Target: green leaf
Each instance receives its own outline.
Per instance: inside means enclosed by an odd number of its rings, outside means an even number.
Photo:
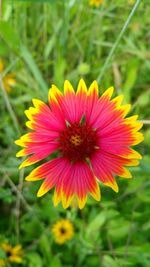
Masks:
[[[39,254],[35,252],[29,252],[26,256],[27,260],[28,258],[29,264],[28,266],[31,267],[36,267],[34,266],[39,267],[43,267],[42,259],[41,258]]]
[[[7,46],[4,42],[0,42],[0,56],[6,56],[8,54],[9,50]]]
[[[56,37],[62,25],[62,20],[58,21],[58,22],[56,26],[55,31],[47,43],[45,48],[44,55],[45,59],[47,59],[49,57],[52,50],[54,46],[56,41]]]
[[[14,197],[12,193],[12,190],[9,188],[7,188],[3,189],[5,188],[0,188],[0,199],[3,200],[4,203],[8,203],[9,204],[13,202],[14,201]]]
[[[4,252],[5,251],[0,248],[0,259],[6,259],[6,253]]]
[[[42,74],[34,60],[30,52],[27,47],[26,47],[23,45],[21,45],[21,55],[24,60],[28,66],[34,77],[38,84],[39,84],[42,95],[43,93],[47,98],[48,86],[43,77],[42,78]]]
[[[106,218],[104,213],[103,212],[99,214],[90,222],[91,223],[87,226],[86,235],[87,239],[91,239],[93,241],[98,238],[98,232],[105,222]]]
[[[53,257],[49,266],[50,267],[61,267],[61,265],[62,267],[61,262],[58,256],[57,255]]]
[[[46,260],[48,264],[51,260],[52,255],[50,245],[51,244],[49,239],[48,239],[47,235],[43,234],[40,239],[39,245],[40,247],[40,249],[43,255],[44,259],[46,259]]]
[[[148,105],[149,105],[150,101],[150,91],[147,91],[145,92],[141,95],[140,96],[137,101],[139,102],[137,103],[141,106],[139,107],[144,107]]]
[[[54,66],[54,76],[55,84],[59,87],[61,88],[63,84],[64,78],[64,74],[66,66],[66,62],[64,58],[60,55],[57,59]]]
[[[37,217],[33,217],[32,220],[31,220],[29,216],[33,216],[33,214],[27,214],[22,217],[22,220],[21,227],[23,234],[24,232],[25,237],[28,241],[31,240],[33,240],[35,238],[39,238],[39,237],[41,234],[43,230],[43,227],[42,222],[39,221]],[[38,232],[37,230],[38,228]]]
[[[139,62],[136,58],[136,61],[135,59],[131,59],[129,63],[128,61],[127,68],[127,77],[125,82],[123,88],[125,94],[125,98],[126,102],[130,102],[131,96],[131,90],[133,87],[135,83],[137,78],[137,74],[138,70]]]
[[[20,46],[20,41],[19,37],[15,31],[9,23],[5,21],[0,21],[0,34],[1,36],[5,41],[9,47],[13,50],[17,52]]]
[[[108,255],[104,255],[103,258],[103,263],[102,267],[111,267],[109,266],[114,267],[118,267],[118,265],[116,261],[110,256]]]
[[[129,230],[130,224],[128,221],[123,218],[117,218],[117,220],[110,221],[108,224],[108,235],[114,239],[114,240],[118,240],[123,238],[127,236]]]

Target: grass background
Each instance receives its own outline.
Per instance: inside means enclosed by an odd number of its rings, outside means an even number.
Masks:
[[[131,11],[135,1],[127,0],[110,1],[105,0],[99,8],[90,7],[88,0],[20,1],[4,1],[1,8],[0,35],[0,57],[5,61],[5,68],[3,74],[14,73],[17,81],[15,88],[8,94],[4,90],[0,90],[0,172],[1,176],[0,183],[0,212],[1,216],[0,223],[0,241],[8,240],[12,244],[21,243],[24,249],[24,261],[23,266],[30,267],[98,267],[121,267],[125,266],[150,267],[150,179],[150,131],[149,127],[150,113],[150,26],[150,0],[142,1],[135,13],[115,52],[99,82],[100,88],[100,94],[109,86],[114,85],[116,95],[121,93],[125,94],[125,102],[133,103],[131,114],[139,114],[141,120],[146,120],[143,129],[146,141],[137,148],[143,156],[140,166],[131,169],[134,178],[131,180],[117,179],[120,189],[118,195],[102,185],[102,200],[99,204],[90,199],[84,209],[80,211],[74,207],[64,211],[61,206],[54,208],[52,202],[52,192],[40,199],[36,199],[36,193],[39,186],[39,182],[33,183],[25,182],[24,177],[32,168],[19,172],[18,167],[20,160],[14,157],[18,149],[14,144],[14,140],[27,131],[24,124],[26,119],[23,111],[30,106],[32,97],[47,100],[47,94],[49,87],[53,83],[63,90],[63,83],[65,79],[69,79],[75,87],[82,76],[88,85],[100,75],[106,59]],[[61,218],[69,218],[75,226],[75,237],[62,246],[57,245],[54,241],[51,231],[52,224]]]

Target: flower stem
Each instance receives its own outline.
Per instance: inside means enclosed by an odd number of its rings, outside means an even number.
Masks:
[[[150,125],[150,120],[146,119],[142,120],[139,120],[139,122],[142,122],[144,124]]]
[[[97,82],[101,81],[102,78],[105,72],[108,67],[110,61],[120,41],[130,22],[141,1],[142,0],[137,0],[130,13],[121,30],[121,31],[116,40],[110,51],[106,60],[97,78]]]

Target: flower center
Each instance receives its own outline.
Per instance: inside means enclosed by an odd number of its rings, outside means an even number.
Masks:
[[[66,229],[62,227],[60,229],[61,234],[65,234],[66,233]]]
[[[91,156],[92,153],[98,148],[97,145],[97,137],[96,130],[92,129],[92,127],[91,127],[85,123],[83,124],[75,124],[77,123],[67,126],[65,130],[61,132],[59,140],[60,144],[60,153],[65,157],[69,159],[74,162],[82,161]]]
[[[6,253],[7,257],[13,256],[12,255],[11,251],[7,251]]]

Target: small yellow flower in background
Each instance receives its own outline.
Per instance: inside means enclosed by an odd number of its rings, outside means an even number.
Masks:
[[[135,4],[135,0],[128,0],[128,4],[130,5],[134,5]]]
[[[5,267],[6,266],[5,261],[5,260],[0,258],[0,267]]]
[[[16,85],[16,80],[14,78],[14,74],[10,74],[6,75],[3,79],[4,87],[5,89],[8,93],[11,92],[12,88]]]
[[[18,244],[19,245],[14,246],[14,247],[7,243],[2,243],[0,247],[1,247],[6,254],[8,262],[15,263],[19,264],[23,262],[23,253],[22,246]]]
[[[103,2],[103,0],[90,0],[90,5],[95,6],[98,8]]]
[[[5,90],[9,93],[10,93],[12,89],[16,84],[16,82],[14,74],[10,73],[11,74],[8,74],[3,77],[2,76],[2,80]],[[3,73],[4,69],[4,63],[2,59],[0,59],[0,75]]]
[[[60,220],[54,224],[52,228],[52,232],[54,236],[55,240],[56,243],[60,244],[60,245],[65,243],[67,241],[71,239],[72,239],[72,238],[74,234],[74,229],[73,225],[70,220],[66,219],[62,219]]]

